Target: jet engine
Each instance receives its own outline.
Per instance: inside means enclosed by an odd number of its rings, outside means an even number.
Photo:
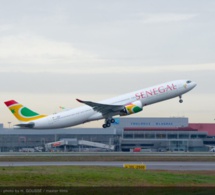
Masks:
[[[132,103],[125,106],[123,110],[120,112],[120,116],[123,116],[132,114],[137,113],[143,110],[143,106],[141,101],[136,101]]]

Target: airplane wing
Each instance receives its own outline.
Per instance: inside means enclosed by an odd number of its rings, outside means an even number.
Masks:
[[[79,99],[76,99],[78,102],[83,103],[91,107],[96,111],[102,113],[103,116],[111,116],[118,113],[124,109],[124,106],[122,105],[112,105],[104,104],[88,101],[83,101]]]

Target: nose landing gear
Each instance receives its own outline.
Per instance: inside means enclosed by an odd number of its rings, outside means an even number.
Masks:
[[[179,99],[179,103],[183,103],[182,96],[180,94]]]
[[[106,128],[111,126],[112,125],[110,124],[115,122],[115,119],[111,118],[110,119],[106,119],[105,122],[106,123],[101,126],[104,128]]]

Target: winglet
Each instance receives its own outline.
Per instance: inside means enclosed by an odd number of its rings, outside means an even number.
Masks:
[[[82,103],[83,103],[85,102],[79,99],[75,99],[79,102]]]

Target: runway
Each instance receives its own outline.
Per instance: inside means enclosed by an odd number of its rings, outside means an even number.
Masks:
[[[119,167],[123,167],[123,164],[145,164],[147,168],[147,170],[182,170],[180,171],[187,170],[207,170],[207,171],[211,170],[215,171],[215,163],[213,162],[139,162],[125,161],[121,162],[117,161],[113,161],[109,162],[105,161],[87,161],[81,162],[77,161],[69,162],[63,161],[65,162],[59,162],[55,161],[57,162],[0,162],[0,167],[24,166],[98,166]]]

